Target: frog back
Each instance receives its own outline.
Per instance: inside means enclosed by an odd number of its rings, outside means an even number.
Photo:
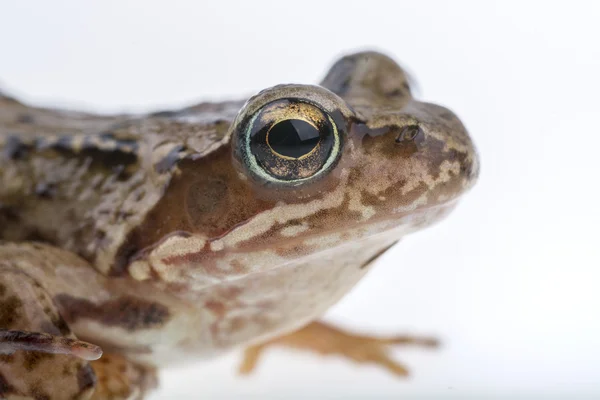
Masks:
[[[114,256],[128,234],[145,219],[148,213],[160,199],[173,176],[178,173],[177,164],[187,156],[202,157],[217,150],[227,143],[226,132],[239,107],[239,102],[205,103],[175,111],[165,111],[144,115],[100,115],[74,111],[32,107],[0,92],[0,239],[15,241],[34,240],[43,241],[79,254],[96,266],[100,271],[108,273],[114,262]]]

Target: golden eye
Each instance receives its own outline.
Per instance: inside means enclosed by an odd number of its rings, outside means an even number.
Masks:
[[[247,140],[251,167],[260,169],[255,171],[260,175],[268,174],[268,179],[273,179],[284,181],[297,181],[315,176],[328,162],[336,145],[339,149],[339,140],[334,122],[320,109],[315,105],[295,99],[281,99],[272,102],[262,107],[251,121],[248,128]]]
[[[250,99],[240,111],[231,128],[233,156],[240,170],[257,183],[282,187],[294,187],[323,178],[335,167],[340,159],[345,140],[348,120],[354,115],[344,101],[326,89],[318,86],[304,85],[280,85],[265,90]]]
[[[247,172],[260,181],[294,186],[316,178],[333,167],[339,158],[342,142],[337,124],[330,114],[315,103],[299,98],[279,98],[267,103],[248,116],[247,122],[240,122],[237,128],[235,141],[237,149],[235,153]]]

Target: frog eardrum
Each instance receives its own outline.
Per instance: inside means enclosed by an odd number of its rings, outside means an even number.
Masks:
[[[238,116],[233,126],[233,141],[234,155],[242,169],[256,181],[263,184],[285,186],[298,186],[317,179],[336,165],[342,152],[346,134],[346,119],[344,115],[350,112],[341,99],[324,88],[307,85],[280,85],[264,91],[249,100]]]

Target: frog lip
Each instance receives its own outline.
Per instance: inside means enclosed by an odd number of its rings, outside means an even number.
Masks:
[[[292,236],[285,237],[272,231],[264,236],[253,238],[249,241],[243,241],[233,247],[222,247],[228,236],[237,228],[231,229],[228,233],[217,238],[197,237],[204,245],[195,252],[166,258],[161,261],[171,266],[188,264],[197,261],[201,264],[212,258],[218,258],[228,254],[243,252],[253,252],[271,251],[275,248],[284,253],[289,262],[293,262],[300,257],[304,258],[311,254],[315,254],[345,244],[367,239],[377,235],[391,235],[399,239],[404,235],[423,228],[436,222],[448,214],[454,207],[458,199],[454,198],[431,205],[419,206],[411,210],[399,209],[392,210],[362,221],[348,220],[335,227],[322,226],[309,229]],[[161,241],[137,254],[136,261],[148,260],[151,253],[169,240],[174,239],[183,241],[194,240],[195,233],[179,231],[165,237]],[[283,261],[278,267],[284,266],[288,261]]]
[[[403,235],[421,229],[438,221],[451,212],[458,202],[458,197],[431,205],[419,206],[410,210],[400,209],[362,221],[349,221],[338,226],[313,229],[309,229],[297,235],[284,238],[278,235],[269,235],[265,239],[252,242],[252,251],[270,250],[275,246],[279,248],[296,248],[305,246],[307,241],[317,243],[319,239],[338,234],[349,237],[331,246],[324,246],[323,249],[334,247],[342,243],[365,239],[374,235],[384,234],[390,231],[397,231]]]

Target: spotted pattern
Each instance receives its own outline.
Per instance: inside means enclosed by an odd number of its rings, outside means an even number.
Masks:
[[[55,301],[64,311],[64,318],[69,321],[75,322],[79,319],[92,319],[108,326],[117,326],[131,331],[145,329],[149,329],[166,324],[169,318],[169,310],[164,305],[139,298],[127,296],[109,300],[100,304],[96,304],[84,298],[77,298],[64,294],[55,297]]]

